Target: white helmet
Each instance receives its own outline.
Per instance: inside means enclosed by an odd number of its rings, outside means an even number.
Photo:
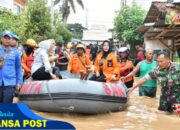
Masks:
[[[129,49],[126,47],[123,47],[119,48],[118,52],[120,53],[125,52],[129,53]]]

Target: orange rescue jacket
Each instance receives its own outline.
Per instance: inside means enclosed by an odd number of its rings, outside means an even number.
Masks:
[[[89,58],[86,54],[82,54],[84,55],[79,57],[77,54],[75,54],[73,55],[72,56],[68,64],[68,71],[72,72],[73,73],[78,74],[81,72],[79,71],[87,72],[87,68],[90,69],[92,65],[91,66],[91,62]],[[83,63],[81,63],[82,60]],[[81,62],[80,60],[81,58]]]
[[[27,56],[25,52],[22,57],[22,67],[24,70],[24,75],[30,75],[31,68],[32,64],[34,61],[34,57],[32,53],[28,56]]]
[[[134,66],[132,61],[128,60],[125,62],[121,62],[120,65],[120,75],[124,77],[126,76],[132,71]],[[134,77],[128,77],[130,78],[125,79],[125,82],[129,82],[134,79],[132,78]]]
[[[110,52],[106,58],[103,63],[103,67],[102,69],[103,73],[106,77],[106,82],[110,82],[111,81],[111,77],[114,73],[117,77],[116,80],[119,80],[120,72],[120,65],[115,54],[116,53],[111,52],[111,54]],[[100,61],[103,55],[103,52],[101,52],[97,55],[94,65],[94,71],[95,73],[98,72],[100,73]]]

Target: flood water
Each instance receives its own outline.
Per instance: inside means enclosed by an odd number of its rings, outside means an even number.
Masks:
[[[75,126],[77,130],[180,130],[180,115],[172,115],[165,113],[161,112],[157,110],[159,98],[159,90],[156,98],[140,97],[138,95],[138,89],[137,89],[130,95],[130,99],[129,104],[125,111],[119,112],[110,113],[95,115],[86,115],[67,113],[54,113],[34,112],[37,114],[41,116],[46,118],[51,119],[69,122],[70,123]]]

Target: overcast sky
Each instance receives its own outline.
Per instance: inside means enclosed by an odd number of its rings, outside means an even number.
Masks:
[[[79,5],[76,5],[76,14],[72,13],[70,15],[68,19],[68,23],[80,23],[84,26],[86,26],[86,16],[87,18],[88,27],[91,27],[92,24],[95,24],[106,25],[108,29],[113,27],[113,22],[115,15],[115,11],[118,11],[120,8],[120,0],[83,0],[84,5],[85,7],[83,11]],[[73,0],[75,1],[77,0]]]
[[[68,19],[68,23],[81,23],[85,28],[87,24],[89,28],[91,25],[96,24],[102,25],[106,25],[107,29],[113,28],[113,21],[116,15],[116,13],[119,9],[120,11],[120,1],[122,0],[82,0],[84,4],[84,11],[76,2],[76,0],[73,1],[75,1],[76,13],[75,15],[71,9],[71,13]],[[167,1],[165,0],[135,0],[136,2],[146,10],[148,11],[152,1]],[[129,5],[131,4],[133,0],[127,0],[127,4]],[[174,2],[180,2],[180,0],[174,0]]]

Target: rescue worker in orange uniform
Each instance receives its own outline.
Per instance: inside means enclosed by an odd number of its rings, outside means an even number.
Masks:
[[[119,80],[120,72],[120,65],[117,59],[117,58],[116,54],[112,52],[111,46],[109,41],[105,40],[102,45],[103,50],[98,54],[95,60],[94,67],[94,74],[90,79],[90,80],[102,82],[106,82],[117,81]]]
[[[87,79],[87,77],[91,68],[92,64],[91,66],[91,62],[89,58],[85,53],[85,46],[81,44],[78,44],[76,48],[76,52],[71,58],[68,64],[68,71],[69,71],[74,74],[80,75],[80,78],[83,79]]]
[[[126,47],[121,47],[118,51],[119,56],[120,60],[120,75],[124,77],[126,76],[133,70],[134,66],[132,61],[128,59],[129,55],[129,49]],[[129,88],[133,86],[134,79],[132,78],[134,77],[130,77],[126,79],[125,78],[125,82],[124,80],[126,86]]]
[[[26,78],[30,77],[31,66],[34,60],[34,58],[33,54],[36,47],[38,46],[35,40],[31,39],[28,39],[25,44],[24,47],[25,52],[24,53],[22,57],[22,65],[24,72],[24,78]]]

